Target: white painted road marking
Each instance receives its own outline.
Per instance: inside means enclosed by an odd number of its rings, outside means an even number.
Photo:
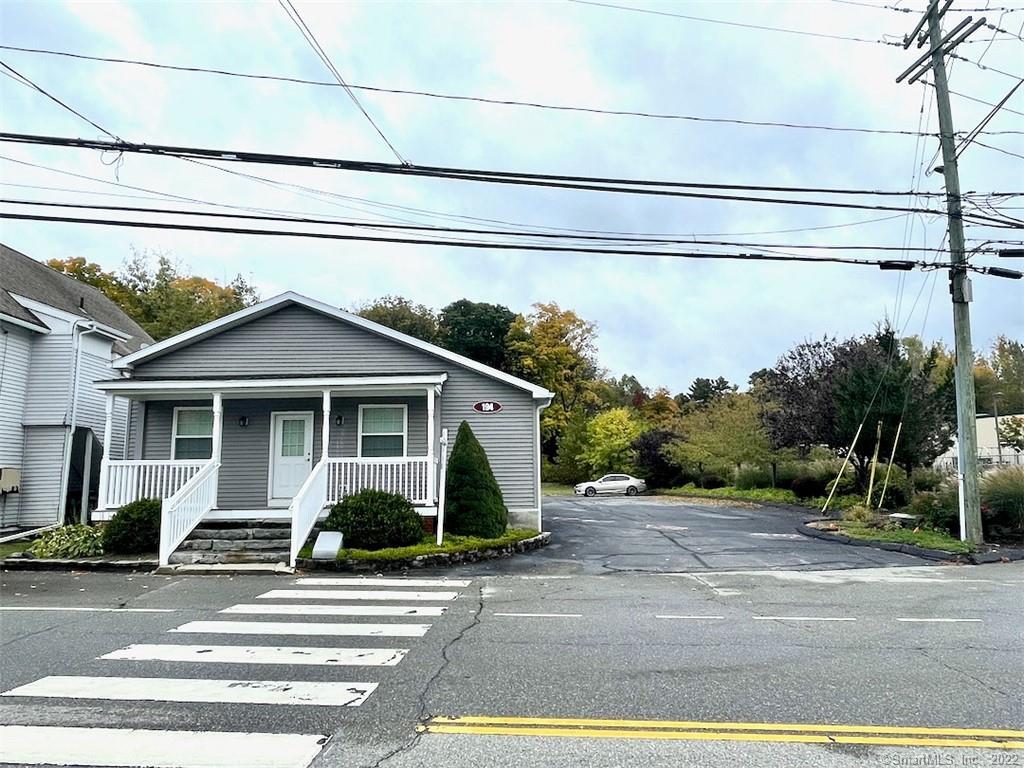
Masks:
[[[224,663],[347,666],[393,666],[398,664],[409,651],[405,649],[289,647],[190,645],[156,644],[134,644],[104,655],[98,658],[113,660]]]
[[[358,600],[375,601],[411,601],[415,602],[446,601],[455,600],[459,593],[450,591],[436,592],[419,592],[356,590],[283,590],[275,590],[259,595],[258,599]]]
[[[795,533],[751,533],[749,535],[753,537],[773,539],[800,540],[809,539],[801,534]]]
[[[826,622],[839,621],[856,621],[857,619],[853,617],[818,617],[796,616],[753,616],[753,620],[767,620],[798,621]]]
[[[438,578],[434,579],[430,578],[421,579],[413,578],[368,578],[351,577],[347,578],[298,578],[294,583],[298,585],[315,586],[372,586],[395,587],[437,587],[460,588],[468,587],[472,580],[462,580]]]
[[[378,683],[356,682],[323,682],[224,680],[165,678],[144,678],[73,676],[50,676],[0,694],[9,697],[36,697],[138,701],[228,703],[281,705],[360,706],[377,687]]]
[[[501,617],[523,617],[546,618],[581,618],[583,614],[553,613],[495,613],[494,616]]]
[[[384,605],[380,606],[366,605],[312,605],[290,604],[279,605],[275,604],[239,604],[222,610],[218,613],[226,614],[304,615],[313,616],[341,616],[440,617],[447,611],[447,606],[404,606]]]
[[[430,624],[415,624],[393,623],[389,624],[349,623],[273,622],[251,621],[192,621],[170,630],[169,633],[198,633],[221,634],[331,636],[400,637],[422,637],[430,628]]]
[[[5,725],[0,727],[0,742],[3,746],[3,760],[21,765],[150,766],[157,768],[305,768],[319,753],[326,737],[321,735],[195,731],[140,730],[101,728]]]
[[[981,623],[983,620],[979,618],[896,618],[896,622],[929,623]]]
[[[719,615],[656,615],[655,619],[667,619],[690,620],[720,620],[726,617]]]
[[[67,612],[104,612],[125,613],[129,612],[150,613],[166,613],[175,612],[180,609],[138,608],[82,607],[27,606],[0,606],[0,610],[13,611],[44,611]]]

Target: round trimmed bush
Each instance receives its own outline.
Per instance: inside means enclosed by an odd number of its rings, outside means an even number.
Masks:
[[[420,517],[409,500],[401,495],[370,489],[346,497],[332,507],[323,525],[324,530],[343,532],[344,538],[343,547],[374,550],[392,547],[402,547],[419,543],[425,537]]]
[[[699,480],[699,484],[701,488],[710,490],[725,487],[727,484],[725,479],[719,475],[710,473],[701,476]]]
[[[118,554],[129,554],[150,553],[158,551],[160,539],[161,503],[159,499],[147,498],[134,501],[120,508],[103,528],[103,548],[107,553]]]
[[[791,484],[791,489],[798,499],[807,499],[821,497],[826,495],[826,481],[820,476],[806,474],[795,477]]]

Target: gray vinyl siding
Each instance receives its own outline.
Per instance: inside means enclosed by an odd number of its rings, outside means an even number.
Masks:
[[[67,428],[59,426],[33,426],[25,428],[25,455],[22,478],[22,494],[18,524],[24,527],[40,527],[58,522],[61,476],[64,464],[63,458]]]
[[[113,378],[109,355],[106,359],[83,351],[79,357],[79,381],[76,405],[76,425],[90,428],[102,439],[105,423],[106,396],[95,386],[95,382]],[[119,415],[122,423],[125,416],[124,404]]]
[[[28,391],[24,419],[25,425],[61,425],[65,423],[71,394],[73,357],[73,345],[71,335],[40,335],[33,342],[31,365],[29,371]]]
[[[109,456],[113,459],[125,459],[130,458],[128,440],[129,421],[131,408],[130,401],[124,398],[115,398],[113,407],[111,439],[112,444],[109,448]],[[102,444],[105,428],[105,402],[103,405],[104,421],[95,432]]]
[[[322,400],[318,398],[238,399],[224,398],[222,461],[219,478],[218,507],[222,509],[257,509],[266,507],[268,500],[271,416],[272,412],[293,411],[313,412],[313,464],[320,459],[322,440]],[[426,398],[393,397],[332,398],[329,452],[331,456],[355,456],[358,427],[358,404],[408,404],[409,434],[408,456],[426,456]],[[171,435],[174,406],[213,406],[210,401],[151,401],[147,403],[143,444],[143,459],[169,459],[171,455]],[[247,427],[241,427],[238,422],[243,415],[248,419]],[[339,415],[344,422],[339,426],[334,423]]]
[[[22,425],[24,414],[33,337],[38,335],[15,326],[0,323],[0,467],[11,467],[23,469],[24,431]],[[16,525],[23,493],[0,494],[0,526]]]
[[[536,509],[535,425],[535,401],[527,391],[372,332],[297,305],[288,305],[277,311],[136,366],[134,376],[144,378],[249,377],[253,376],[421,374],[447,372],[449,377],[437,403],[440,425],[450,431],[450,449],[462,419],[468,421],[487,453],[508,506],[513,509]],[[153,418],[153,428],[162,429],[162,451],[169,452],[170,412]],[[147,415],[144,449],[146,458],[162,458],[151,434],[151,418]],[[492,415],[474,412],[473,403],[483,400],[501,401],[503,410]],[[226,416],[225,427],[232,423]]]

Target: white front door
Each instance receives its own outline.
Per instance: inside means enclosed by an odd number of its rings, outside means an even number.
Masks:
[[[271,498],[275,500],[290,500],[300,489],[310,472],[312,466],[313,416],[312,412],[299,413],[293,412],[272,413],[270,481]]]

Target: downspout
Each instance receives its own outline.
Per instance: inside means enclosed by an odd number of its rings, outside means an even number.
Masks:
[[[58,511],[59,511],[58,524],[62,526],[66,521],[66,504],[74,436],[77,426],[77,409],[79,394],[79,375],[82,351],[81,338],[86,334],[98,332],[95,321],[75,320],[72,325],[72,329],[74,352],[74,361],[72,373],[72,387],[69,406],[65,420],[70,422],[69,428],[66,434],[62,467],[62,472]],[[87,325],[91,326],[85,330],[76,333],[81,325]]]
[[[541,469],[541,434],[540,421],[541,411],[550,405],[551,400],[547,399],[536,406],[535,423],[535,480],[537,512],[537,528],[538,532],[543,532],[542,513],[542,492]]]

